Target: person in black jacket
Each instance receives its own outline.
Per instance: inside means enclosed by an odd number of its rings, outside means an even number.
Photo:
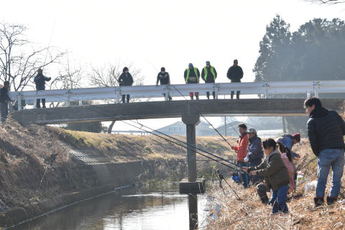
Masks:
[[[313,153],[318,157],[318,179],[316,191],[316,197],[314,198],[315,206],[321,206],[324,202],[325,189],[330,168],[332,168],[333,174],[333,180],[331,192],[329,197],[327,197],[327,203],[332,204],[337,200],[341,186],[341,179],[343,174],[344,162],[344,142],[343,137],[345,134],[345,125],[344,121],[337,112],[328,110],[322,107],[321,101],[317,98],[310,98],[305,101],[304,104],[306,111],[309,115],[309,119],[307,122],[308,135]]]
[[[212,66],[210,65],[210,61],[206,61],[206,66],[203,68],[201,76],[205,83],[212,83],[214,84],[217,77],[217,73],[216,69]],[[214,99],[216,99],[215,91],[212,92],[213,98]],[[207,92],[207,97],[209,100],[210,96],[210,92]]]
[[[162,67],[161,70],[161,72],[159,72],[157,78],[156,85],[157,87],[159,82],[160,84],[161,85],[170,85],[170,78],[169,73],[165,71],[165,67]],[[172,98],[169,94],[169,92],[167,96],[166,93],[163,93],[163,95],[165,98],[168,97],[168,100],[171,101],[172,99]]]
[[[120,76],[118,80],[120,86],[132,86],[134,81],[132,76],[129,72],[129,69],[126,67],[124,67],[123,72]],[[126,103],[126,97],[127,99],[127,103],[129,103],[130,97],[130,95],[129,94],[126,94],[122,95],[122,102],[125,103]]]
[[[46,81],[50,81],[51,79],[50,77],[46,77],[43,75],[43,71],[40,67],[37,72],[37,74],[34,79],[34,81],[36,85],[36,90],[38,91],[45,90],[45,85]],[[45,100],[46,99],[42,98],[42,107],[45,108],[46,108],[45,101]],[[41,99],[37,99],[36,106],[38,108],[40,108],[40,101]]]
[[[9,90],[10,86],[9,81],[5,81],[4,84],[4,85],[0,90],[0,104],[1,116],[1,120],[2,124],[7,118],[8,114],[8,104],[11,100],[11,98],[9,96]]]
[[[239,83],[243,77],[243,71],[241,67],[239,66],[238,65],[238,61],[239,60],[235,59],[232,66],[228,69],[227,76],[231,81],[233,83]],[[238,90],[236,93],[237,99],[239,99],[240,95],[240,91]],[[231,99],[233,99],[234,93],[234,91],[231,91]]]

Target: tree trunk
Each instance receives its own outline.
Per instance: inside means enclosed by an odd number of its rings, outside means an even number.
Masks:
[[[116,121],[114,121],[116,120],[112,121],[108,128],[107,133],[111,134],[113,127]]]

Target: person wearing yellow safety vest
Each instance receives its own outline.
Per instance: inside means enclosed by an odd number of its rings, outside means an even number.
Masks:
[[[201,76],[205,83],[215,83],[215,79],[217,78],[217,74],[216,69],[212,66],[210,65],[210,61],[206,61],[206,66],[203,68]],[[215,91],[213,91],[212,94],[214,99],[216,99]],[[207,97],[209,100],[210,96],[210,92],[207,92]]]
[[[188,67],[189,68],[185,70],[184,75],[185,80],[186,84],[197,84],[199,83],[200,73],[197,67],[196,69],[191,62]],[[190,92],[189,94],[192,100],[194,99],[194,94],[195,94],[197,101],[199,98],[199,93],[197,92]]]

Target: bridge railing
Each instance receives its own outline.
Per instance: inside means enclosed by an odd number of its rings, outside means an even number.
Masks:
[[[164,93],[167,101],[167,95],[174,97],[188,97],[189,92],[199,92],[202,96],[209,92],[215,91],[216,95],[220,96],[229,95],[231,91],[241,91],[241,95],[246,95],[263,98],[268,98],[279,95],[304,95],[307,97],[312,95],[317,96],[321,93],[333,94],[345,92],[345,80],[332,80],[330,81],[306,81],[266,82],[255,82],[233,83],[199,84],[167,85],[165,86],[143,86],[121,87],[95,88],[84,88],[68,90],[25,91],[19,92],[11,92],[10,96],[18,102],[18,107],[20,110],[22,101],[25,101],[26,104],[35,104],[36,99],[45,98],[46,102],[64,102],[68,105],[72,101],[112,100],[121,100],[122,94],[130,94],[132,99],[162,99]]]

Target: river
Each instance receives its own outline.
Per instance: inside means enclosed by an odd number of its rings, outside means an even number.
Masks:
[[[187,197],[179,194],[175,191],[166,192],[151,192],[122,194],[114,193],[95,199],[83,202],[60,211],[38,219],[29,223],[17,227],[14,229],[25,230],[93,230],[172,230],[187,230],[189,225],[188,214]],[[205,225],[205,218],[207,214],[205,210],[206,204],[206,197],[202,195],[198,196],[199,224],[201,227]]]

